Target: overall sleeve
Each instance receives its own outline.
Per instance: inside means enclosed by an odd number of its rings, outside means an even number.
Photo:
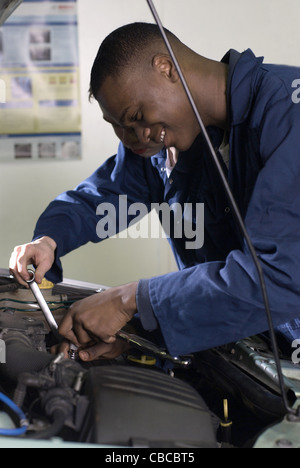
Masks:
[[[246,245],[242,250],[232,250],[224,262],[213,262],[201,264],[184,270],[140,282],[138,288],[138,301],[141,319],[145,328],[152,329],[159,325],[170,353],[174,355],[181,355],[208,349],[228,343],[265,331],[268,327],[257,272]],[[263,268],[270,305],[275,326],[300,316],[300,169],[300,107],[292,103],[290,93],[284,92],[282,98],[274,97],[265,107],[255,129],[258,135],[263,167],[258,176],[246,214],[245,223],[260,262]]]
[[[34,240],[43,236],[48,236],[55,240],[57,246],[55,263],[47,274],[47,278],[55,283],[62,281],[62,269],[60,258],[68,253],[89,242],[97,243],[107,237],[101,237],[97,228],[99,222],[104,216],[108,218],[112,214],[111,225],[115,224],[115,232],[110,232],[111,236],[126,228],[131,219],[127,214],[127,208],[126,203],[142,202],[146,208],[150,207],[148,185],[145,180],[144,163],[142,158],[128,151],[120,144],[117,155],[108,159],[98,170],[74,189],[61,194],[48,206],[37,222],[34,233]],[[99,212],[99,206],[104,207]],[[120,208],[120,194],[122,204]],[[109,210],[104,211],[105,207]]]

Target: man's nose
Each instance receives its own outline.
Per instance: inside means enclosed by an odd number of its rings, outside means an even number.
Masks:
[[[141,127],[137,127],[135,130],[136,135],[138,139],[139,143],[147,145],[148,144],[150,140],[150,136],[151,130],[148,128]]]
[[[130,146],[138,143],[142,145],[146,145],[149,143],[151,130],[148,128],[137,127],[135,128],[124,128],[120,130],[122,131],[116,131],[117,135],[124,144],[126,146]]]

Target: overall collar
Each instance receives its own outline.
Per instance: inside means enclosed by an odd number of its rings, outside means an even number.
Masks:
[[[249,49],[242,53],[240,53],[231,48],[223,58],[222,62],[229,65],[229,70],[227,88],[227,98],[228,120],[228,130],[233,125],[237,125],[245,121],[251,109],[255,85],[255,80],[259,68],[263,61],[263,57],[256,57],[253,52]]]

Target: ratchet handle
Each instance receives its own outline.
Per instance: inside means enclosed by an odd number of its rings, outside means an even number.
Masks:
[[[52,313],[38,285],[35,280],[35,274],[33,270],[28,270],[28,272],[32,275],[31,279],[27,281],[28,284],[37,302],[40,307],[49,326],[51,330],[52,331],[56,334],[57,334],[58,326]]]
[[[27,271],[31,274],[31,278],[27,282],[36,300],[39,305],[48,324],[55,337],[57,338],[59,342],[63,341],[65,339],[58,333],[58,326],[56,321],[38,285],[35,280],[35,273],[32,269]],[[70,346],[69,357],[72,359],[76,359],[77,351],[77,346],[70,342]]]
[[[191,359],[188,357],[176,357],[172,356],[165,351],[154,344],[138,336],[126,332],[121,330],[117,333],[117,337],[125,341],[136,348],[148,351],[160,358],[169,361],[175,365],[185,367],[189,367],[191,364]],[[57,338],[61,341],[62,337],[58,332],[58,326],[52,313],[40,289],[35,280],[35,274],[33,270],[28,270],[32,276],[30,280],[27,281],[39,305],[50,328]],[[74,360],[77,349],[76,345],[70,343],[70,351],[69,356]]]
[[[141,350],[147,351],[161,359],[168,361],[177,366],[188,368],[192,363],[191,357],[176,357],[172,356],[163,349],[159,348],[153,343],[145,339],[133,334],[128,333],[121,329],[116,336],[129,344],[134,347]]]

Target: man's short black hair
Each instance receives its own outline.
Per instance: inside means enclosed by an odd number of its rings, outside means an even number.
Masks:
[[[147,47],[155,41],[162,40],[161,34],[157,25],[149,23],[134,23],[123,26],[111,33],[103,42],[100,47],[91,72],[90,93],[90,98],[97,95],[99,90],[108,76],[119,76],[121,72],[130,65],[138,63],[138,60],[142,57]],[[165,32],[170,36],[176,37],[166,29]]]

